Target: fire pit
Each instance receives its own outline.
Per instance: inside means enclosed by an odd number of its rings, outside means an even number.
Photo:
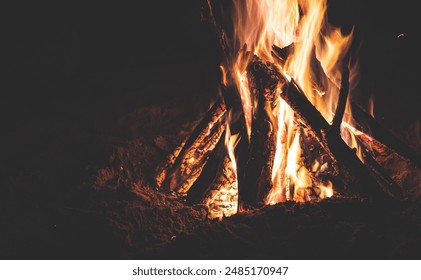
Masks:
[[[390,133],[381,127],[373,117],[350,99],[358,73],[357,63],[353,58],[358,55],[350,52],[353,33],[342,34],[340,28],[331,27],[326,19],[327,1],[234,1],[229,22],[230,30],[226,31],[214,18],[213,1],[208,1],[207,19],[214,27],[226,60],[221,63],[222,78],[219,98],[186,141],[179,146],[157,170],[155,182],[158,187],[186,195],[190,204],[201,203],[208,206],[210,218],[229,216],[244,210],[287,201],[303,202],[331,197],[335,194],[342,195],[359,195],[386,205],[399,205],[403,197],[403,190],[387,173],[382,164],[376,160],[374,150],[387,149],[416,163],[420,164],[420,157]]]
[[[179,125],[180,131],[166,137],[160,128],[150,140],[134,140],[116,150],[109,160],[114,163],[100,170],[92,186],[100,192],[113,189],[107,209],[113,214],[109,218],[133,250],[130,256],[137,258],[373,258],[394,258],[412,255],[421,244],[416,236],[419,231],[418,214],[419,155],[373,116],[373,103],[366,104],[358,102],[359,50],[352,47],[355,32],[352,27],[344,35],[339,27],[332,27],[327,20],[327,3],[323,1],[224,1],[203,1],[202,20],[213,34],[222,57],[219,67],[220,78],[215,89],[215,97],[203,111],[196,113],[197,119]],[[177,117],[164,115],[161,120],[157,112],[147,110],[133,115],[130,124],[146,117],[173,129]],[[199,109],[191,103],[181,104],[174,106],[186,111]],[[114,192],[131,196],[129,203],[111,196]],[[145,153],[158,148],[160,156]],[[273,16],[276,12],[284,13],[282,17]],[[152,131],[148,125],[143,131]],[[164,112],[172,112],[166,106]]]

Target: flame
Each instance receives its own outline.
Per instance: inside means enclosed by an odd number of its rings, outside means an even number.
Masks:
[[[251,132],[252,112],[253,111],[251,98],[251,94],[249,90],[247,75],[246,68],[249,61],[248,59],[244,58],[244,52],[240,51],[237,58],[234,68],[234,77],[241,99],[245,118],[247,134],[250,139]]]
[[[228,114],[225,138],[225,146],[228,154],[224,161],[224,169],[222,172],[224,179],[221,184],[219,184],[206,201],[209,211],[208,217],[212,219],[217,218],[228,217],[236,213],[238,208],[238,191],[237,168],[234,150],[240,139],[239,134],[232,135],[228,124],[231,116]]]
[[[293,77],[307,95],[308,99],[312,102],[327,120],[331,122],[333,108],[336,104],[337,91],[341,76],[341,63],[352,42],[352,32],[344,36],[339,29],[329,26],[326,18],[327,0],[250,0],[246,1],[234,0],[235,11],[234,16],[234,49],[239,50],[245,47],[254,54],[265,60],[273,62],[272,51],[272,46],[276,45],[282,48],[294,43],[293,53],[288,56],[287,60],[283,66],[284,72]],[[247,85],[241,80],[246,80],[244,71],[248,61],[244,59],[244,55],[239,55],[235,64],[236,78],[243,102],[248,128],[251,126],[250,117],[252,109]],[[316,92],[314,76],[318,75],[312,67],[312,58],[314,52],[329,81],[319,81],[324,89],[322,95],[329,93],[329,102],[322,98]]]
[[[236,37],[234,43],[236,49],[242,48],[245,44],[257,55],[261,58],[267,60],[272,61],[272,57],[271,53],[273,44],[280,46],[286,46],[296,41],[295,33],[298,27],[299,21],[299,9],[298,2],[293,0],[250,0],[246,1],[238,0],[233,1],[235,7],[234,16],[234,33]]]
[[[374,95],[371,95],[369,99],[368,109],[368,113],[374,118],[375,118],[374,107]]]
[[[230,74],[241,98],[249,142],[252,129],[252,121],[255,110],[247,76],[247,67],[253,55],[257,55],[260,59],[273,63],[282,74],[289,81],[293,78],[303,91],[306,96],[328,122],[332,121],[340,88],[343,63],[349,64],[347,57],[352,41],[353,30],[347,35],[342,34],[340,29],[329,25],[327,18],[327,0],[233,0],[233,37],[230,42],[231,48],[236,55],[221,68],[223,73],[222,84],[226,86],[229,81],[226,76]],[[303,136],[297,125],[297,121],[293,110],[281,99],[268,112],[276,125],[275,157],[273,162],[272,177],[273,186],[266,198],[267,205],[290,200],[301,202],[310,201],[315,195],[319,198],[331,197],[334,193],[332,181],[324,180],[314,180],[317,173],[326,171],[329,167],[328,162],[316,160],[309,167],[304,163],[302,141]],[[359,132],[352,126],[350,109],[347,105],[341,129],[343,138],[350,147],[360,147],[354,134]],[[236,172],[236,161],[234,155],[234,150],[239,135],[230,135],[227,124],[226,144],[232,169]],[[281,61],[273,56],[273,45],[283,48],[293,46],[288,52],[287,58]],[[350,69],[350,84],[357,79],[357,63],[353,66],[347,65]],[[235,189],[239,188],[236,182]]]
[[[326,185],[320,184],[316,186],[320,189],[320,192],[319,197],[322,198],[327,198],[332,197],[334,193],[333,189],[333,185],[329,180],[328,183]]]
[[[327,0],[252,0],[246,1],[234,0],[235,11],[234,16],[234,33],[236,37],[234,41],[234,49],[241,49],[234,64],[235,80],[241,96],[247,127],[247,132],[250,137],[252,115],[254,110],[246,77],[246,67],[250,59],[245,54],[246,49],[264,60],[276,63],[282,73],[287,77],[293,77],[311,102],[329,122],[333,119],[333,112],[337,102],[338,90],[341,80],[341,69],[343,60],[351,44],[353,34],[343,35],[338,28],[331,27],[328,23],[326,16],[327,8]],[[272,174],[273,187],[268,196],[266,202],[272,204],[288,200],[305,201],[310,200],[306,190],[314,184],[310,175],[311,171],[306,168],[301,160],[302,152],[300,145],[300,132],[295,128],[293,111],[282,99],[272,113],[278,125],[275,156]],[[294,47],[282,66],[275,61],[272,55],[272,46],[276,45],[282,48],[294,43]],[[318,182],[317,187],[322,190],[320,197],[328,197],[333,194],[331,182],[327,182],[325,186]],[[314,69],[314,56],[317,60],[321,69]],[[323,71],[325,79],[317,79],[321,74],[316,71]],[[318,168],[326,168],[326,163],[321,163]],[[312,171],[317,172],[317,168],[313,165]]]
[[[358,135],[362,135],[363,133],[351,125],[344,121],[343,120],[341,127],[341,134],[342,138],[348,146],[356,150],[356,154],[361,161],[364,162],[363,151],[362,145],[356,136]]]
[[[222,82],[221,80],[222,85],[227,86],[228,84],[227,76],[227,72],[224,66],[222,65],[220,65],[221,72],[222,76]]]

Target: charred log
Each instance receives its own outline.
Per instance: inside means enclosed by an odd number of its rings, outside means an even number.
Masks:
[[[374,159],[368,151],[364,151],[362,154],[364,163],[372,175],[380,185],[383,191],[387,193],[391,196],[399,200],[403,198],[402,190],[395,181],[391,179],[384,168]]]
[[[226,114],[225,104],[222,99],[218,99],[190,135],[169,171],[162,184],[162,188],[183,193],[187,192],[188,190],[200,174],[212,151],[217,144],[225,128],[226,118],[225,120]]]
[[[281,93],[281,97],[292,107],[306,126],[310,127],[316,138],[321,145],[334,161],[338,173],[343,179],[344,184],[354,189],[358,188],[358,192],[363,195],[374,200],[378,200],[386,203],[397,202],[395,198],[386,193],[364,165],[356,155],[356,151],[352,149],[344,142],[339,133],[336,133],[317,110],[305,96],[293,79],[289,84],[288,90]]]
[[[239,186],[243,186],[238,188],[238,202],[246,200],[246,198],[250,196],[249,191],[247,188],[247,181],[246,177],[248,156],[250,147],[249,136],[247,133],[247,129],[245,116],[241,98],[239,93],[237,87],[232,85],[235,81],[229,81],[227,85],[222,85],[221,90],[227,109],[229,116],[228,121],[228,125],[230,129],[230,133],[233,135],[238,134],[239,140],[237,144],[234,148],[234,155],[236,160],[237,170],[237,181]],[[249,54],[245,53],[243,48],[238,55],[242,55],[249,56]],[[237,204],[239,209],[243,207],[241,202]],[[231,77],[231,74],[226,76]]]
[[[364,149],[363,152],[363,156],[365,165],[369,167],[369,169],[379,177],[381,182],[384,189],[389,192],[396,197],[401,198],[403,197],[403,191],[401,187],[390,177],[387,171],[376,159],[377,156],[381,156],[388,153],[393,153],[395,158],[403,158],[399,154],[382,143],[375,139],[363,133],[355,136],[362,144]]]
[[[349,105],[351,109],[352,116],[358,129],[385,144],[402,156],[408,159],[419,166],[421,166],[421,156],[395,136],[389,130],[383,126],[369,114],[354,102],[350,100]],[[348,80],[349,76],[349,71],[345,66],[342,73],[341,85],[337,109],[335,113],[335,118],[332,125],[334,130],[339,131],[340,124],[343,116],[348,94],[349,86]],[[315,87],[322,89],[322,82],[326,82],[330,79],[324,75],[319,61],[312,55],[311,63],[315,73],[313,75]],[[294,43],[286,47],[282,48],[275,45],[272,48],[272,55],[283,63],[293,51],[296,43]],[[349,59],[350,58],[346,58],[345,62]]]
[[[211,153],[207,162],[202,171],[200,175],[194,183],[187,192],[187,203],[191,205],[201,202],[205,196],[205,194],[209,192],[213,182],[217,176],[219,170],[223,169],[224,159],[226,157],[225,136],[225,131],[220,138],[216,146]]]
[[[238,184],[234,167],[233,169],[233,164],[230,158],[227,153],[226,153],[224,158],[222,160],[216,176],[205,193],[201,201],[201,203],[206,205],[209,210],[208,216],[211,218],[217,217],[230,216],[237,212],[238,198]]]
[[[156,168],[155,171],[154,181],[157,187],[161,187],[164,181],[167,176],[168,172],[174,164],[183,147],[185,143],[185,141],[184,141],[179,145],[166,157],[165,161]]]
[[[421,156],[412,149],[393,134],[359,106],[355,103],[351,101],[350,103],[353,118],[358,125],[356,128],[369,135],[377,140],[382,143],[386,145],[397,153],[402,156],[419,166],[421,166]]]
[[[284,83],[284,79],[275,68],[273,64],[265,63],[256,56],[255,56],[249,64],[247,70],[250,91],[252,95],[252,105],[254,109],[250,140],[250,145],[246,167],[245,181],[247,185],[243,186],[247,189],[242,190],[244,195],[241,198],[240,203],[244,208],[260,206],[264,205],[267,196],[273,185],[272,180],[272,171],[276,148],[276,138],[277,124],[273,116],[273,110],[277,102],[279,102],[279,96],[278,87],[280,83]]]
[[[229,60],[232,58],[232,53],[229,47],[227,40],[226,34],[224,30],[218,23],[215,18],[214,13],[212,2],[211,0],[206,0],[202,1],[207,3],[206,4],[202,6],[202,10],[201,19],[203,21],[207,21],[209,24],[214,33],[217,38],[217,40],[219,43],[221,53]]]
[[[248,183],[247,178],[247,170],[248,154],[250,147],[249,139],[246,131],[246,127],[244,122],[243,124],[243,128],[240,133],[239,137],[240,137],[239,141],[235,148],[234,152],[237,163],[237,168],[238,192],[238,210],[242,210],[248,208],[248,203],[243,203],[250,201],[256,201],[256,198],[251,197],[250,191],[247,187]]]
[[[347,103],[349,88],[349,70],[347,66],[348,65],[345,65],[342,70],[341,88],[340,88],[338,101],[334,117],[332,123],[332,129],[334,133],[340,133],[340,129],[342,122],[343,117],[345,112],[345,108]]]
[[[318,140],[314,137],[312,137],[312,132],[308,130],[305,126],[300,126],[300,146],[302,147],[304,156],[303,159],[305,166],[310,172],[312,178],[314,182],[323,181],[332,181],[335,179],[335,175],[332,169],[333,163],[331,158],[325,151],[321,146]]]
[[[284,62],[293,51],[294,49],[294,44],[291,44],[287,46],[282,48],[281,48],[275,45],[273,45],[272,54],[280,60]]]

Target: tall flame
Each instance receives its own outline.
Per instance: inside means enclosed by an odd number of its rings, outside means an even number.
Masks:
[[[350,63],[345,59],[351,45],[353,31],[346,35],[342,34],[340,29],[329,25],[327,18],[327,0],[233,0],[233,36],[230,46],[236,55],[233,61],[228,62],[222,69],[224,74],[223,83],[227,84],[226,73],[230,72],[241,98],[249,141],[252,130],[252,121],[255,110],[247,77],[247,67],[253,54],[261,59],[273,63],[284,76],[295,81],[303,91],[306,96],[328,122],[332,121],[338,98],[343,63]],[[307,201],[311,199],[308,189],[313,188],[312,193],[316,192],[319,198],[329,197],[333,195],[333,184],[329,181],[314,181],[312,174],[326,169],[327,162],[314,162],[312,167],[306,167],[303,161],[303,149],[301,141],[302,132],[296,124],[293,110],[281,99],[269,112],[277,126],[275,146],[276,150],[273,163],[272,176],[273,186],[266,198],[266,204],[273,204],[289,200],[301,201]],[[356,130],[350,124],[351,120],[347,117],[342,124],[341,129],[342,133],[352,135],[343,139],[352,147],[359,147],[353,136]],[[287,59],[281,61],[273,55],[273,45],[283,48],[289,47]],[[233,142],[230,137],[226,143],[232,164],[232,168],[236,169],[233,153]],[[357,72],[355,67],[350,69],[351,84]],[[345,116],[350,116],[350,111],[348,105]]]

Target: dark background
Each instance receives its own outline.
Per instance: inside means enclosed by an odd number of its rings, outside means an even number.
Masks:
[[[208,88],[217,82],[218,66],[220,59],[216,41],[207,25],[200,22],[200,9],[203,1],[151,1],[147,3],[122,5],[104,3],[77,5],[27,3],[6,9],[6,33],[4,37],[7,76],[5,80],[8,87],[3,93],[4,119],[13,128],[23,125],[30,119],[38,117],[54,118],[63,117],[83,117],[91,110],[105,110],[105,117],[113,115],[133,102],[158,102],[162,99],[177,98],[193,93],[186,88],[190,83]],[[348,30],[355,25],[354,48],[359,48],[362,95],[375,95],[379,114],[395,125],[391,116],[384,116],[383,107],[390,111],[389,105],[393,105],[398,114],[404,114],[406,118],[415,118],[419,84],[419,47],[416,23],[416,12],[411,1],[400,1],[396,3],[386,3],[382,1],[354,1],[330,0],[329,5],[329,21]],[[164,84],[174,85],[173,90],[160,91],[153,87]],[[403,37],[397,38],[403,32]]]
[[[185,0],[178,1],[139,1],[135,4],[107,3],[88,4],[36,3],[21,3],[2,9],[6,14],[2,37],[5,75],[3,81],[0,116],[1,122],[1,214],[6,243],[15,232],[19,234],[19,243],[23,231],[27,242],[22,245],[23,251],[38,241],[38,236],[28,230],[26,223],[38,223],[29,212],[51,215],[56,204],[69,194],[69,188],[80,183],[86,175],[86,165],[101,155],[97,143],[113,121],[139,107],[182,99],[209,98],[216,95],[219,78],[218,65],[222,58],[218,50],[218,43],[209,26],[200,21],[202,1]],[[388,128],[404,128],[421,119],[419,110],[420,82],[420,46],[417,25],[417,12],[412,1],[385,2],[374,1],[330,0],[329,5],[329,21],[348,30],[355,25],[354,51],[358,51],[361,79],[355,98],[364,105],[370,95],[375,97],[375,117]]]

